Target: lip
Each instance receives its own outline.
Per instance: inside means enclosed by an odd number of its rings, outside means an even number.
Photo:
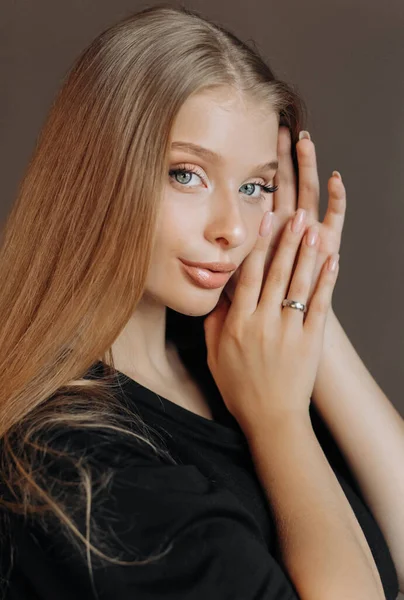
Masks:
[[[195,267],[202,269],[206,269],[210,271],[219,272],[233,272],[237,268],[236,264],[228,262],[213,262],[209,263],[205,262],[195,262],[187,260],[181,258],[180,260],[185,264],[190,266]]]
[[[232,275],[233,271],[223,272],[215,272],[202,268],[188,265],[180,259],[184,270],[191,280],[199,286],[206,289],[216,289],[225,285]]]

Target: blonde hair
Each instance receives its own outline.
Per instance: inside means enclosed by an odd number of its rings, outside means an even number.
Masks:
[[[112,440],[114,435],[148,445],[163,460],[174,461],[164,447],[155,444],[147,426],[117,399],[111,346],[128,321],[142,296],[155,237],[155,224],[167,172],[168,140],[173,121],[186,98],[199,91],[226,86],[245,97],[263,103],[279,114],[280,123],[290,128],[293,147],[304,121],[304,104],[292,87],[277,79],[258,52],[228,31],[187,8],[162,4],[135,13],[102,32],[77,58],[53,102],[2,233],[0,253],[0,370],[3,374],[0,405],[1,483],[4,492],[0,499],[1,514],[11,512],[40,519],[55,517],[67,539],[85,556],[92,576],[91,553],[117,564],[141,564],[137,561],[126,562],[106,555],[89,540],[102,541],[92,514],[94,474],[90,457],[77,456],[69,450],[68,437],[85,428]],[[73,511],[60,492],[61,482],[40,468],[46,458],[64,459],[77,474],[73,504],[85,507],[85,536],[79,531]],[[84,376],[99,358],[104,362],[103,376],[92,381]],[[99,480],[100,490],[107,488],[115,470],[106,464]],[[58,448],[47,441],[46,436],[56,437],[67,431],[66,444]]]

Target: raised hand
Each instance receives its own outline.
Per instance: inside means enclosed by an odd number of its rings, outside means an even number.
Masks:
[[[297,191],[296,176],[293,165],[291,151],[291,137],[288,127],[281,126],[279,130],[277,147],[279,166],[274,182],[279,188],[274,194],[274,215],[273,234],[268,248],[264,271],[264,281],[284,228],[291,216],[300,207],[307,211],[306,228],[314,225],[318,227],[319,239],[319,246],[313,273],[313,280],[309,291],[308,302],[310,302],[318,276],[325,262],[330,255],[339,252],[346,209],[346,197],[345,188],[341,180],[335,176],[330,177],[328,181],[328,205],[323,222],[319,222],[319,181],[314,143],[308,139],[300,139],[296,146],[298,159],[299,179],[299,187]],[[224,292],[232,302],[240,273],[240,267],[232,276],[224,288]]]
[[[223,294],[214,310],[205,318],[204,325],[208,366],[229,411],[236,419],[248,438],[254,431],[264,419],[306,418],[322,349],[325,324],[338,271],[338,263],[334,272],[328,269],[329,260],[321,271],[312,300],[305,318],[300,310],[281,306],[289,289],[290,298],[306,303],[313,276],[320,240],[311,245],[306,244],[312,227],[302,239],[306,228],[303,221],[299,229],[292,228],[292,224],[303,211],[299,210],[296,219],[290,219],[284,229],[277,250],[264,280],[264,268],[272,231],[265,238],[258,235],[256,245],[241,265],[239,278],[232,302]]]

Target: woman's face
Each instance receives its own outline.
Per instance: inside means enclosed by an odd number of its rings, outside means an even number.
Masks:
[[[273,186],[276,166],[258,167],[266,163],[276,162],[279,121],[276,113],[253,104],[243,104],[233,91],[224,90],[205,92],[190,97],[183,105],[176,118],[171,131],[166,184],[159,216],[157,232],[150,270],[146,279],[146,295],[182,314],[201,316],[213,310],[228,279],[217,288],[205,288],[195,282],[186,271],[181,259],[197,262],[232,262],[238,268],[255,245],[263,213],[273,208],[273,194],[264,192],[261,186]],[[201,154],[179,146],[179,142],[197,145],[216,153],[217,157]]]

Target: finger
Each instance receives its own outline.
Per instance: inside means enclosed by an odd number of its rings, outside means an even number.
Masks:
[[[309,139],[303,138],[298,141],[296,147],[298,162],[299,174],[298,207],[304,208],[307,212],[309,216],[317,221],[319,220],[319,204],[320,188],[315,149],[314,143]]]
[[[210,367],[212,361],[216,360],[217,343],[216,343],[220,336],[220,333],[223,327],[223,323],[226,317],[231,302],[223,291],[214,310],[205,318],[203,323],[207,350],[207,361]]]
[[[306,305],[308,300],[314,272],[319,244],[319,240],[318,233],[320,228],[316,225],[312,225],[306,232],[302,241],[296,268],[294,272],[287,296],[288,299],[300,302]],[[303,311],[289,307],[282,307],[282,316],[286,321],[302,324],[304,315]]]
[[[278,141],[277,150],[279,166],[275,176],[275,184],[279,186],[278,190],[274,193],[274,209],[279,212],[286,215],[291,216],[295,213],[297,206],[296,174],[293,164],[291,151],[292,147],[291,136],[289,128],[285,126],[280,126],[278,133]]]
[[[258,233],[257,241],[253,249],[247,256],[239,268],[239,277],[229,312],[229,320],[241,314],[251,315],[255,312],[261,290],[266,259],[268,248],[272,237],[274,212],[266,211],[260,225],[260,231],[266,216],[270,215],[269,222],[269,232],[263,237]]]
[[[339,259],[339,254],[332,254],[324,264],[314,293],[307,312],[304,327],[308,330],[316,334],[321,333],[324,329],[328,313],[332,300],[332,296],[336,282],[339,270],[339,261],[336,265],[336,269],[332,272],[329,268],[333,259]]]
[[[295,260],[301,240],[304,234],[305,216],[305,211],[300,208],[288,222],[283,231],[281,239],[275,255],[269,268],[260,299],[260,307],[266,312],[280,311],[282,302],[285,297],[289,287]],[[299,223],[300,218],[300,229],[294,230],[295,226]]]
[[[333,176],[328,181],[329,203],[323,221],[324,224],[334,229],[337,234],[341,236],[346,212],[346,192],[342,181],[339,177]]]

